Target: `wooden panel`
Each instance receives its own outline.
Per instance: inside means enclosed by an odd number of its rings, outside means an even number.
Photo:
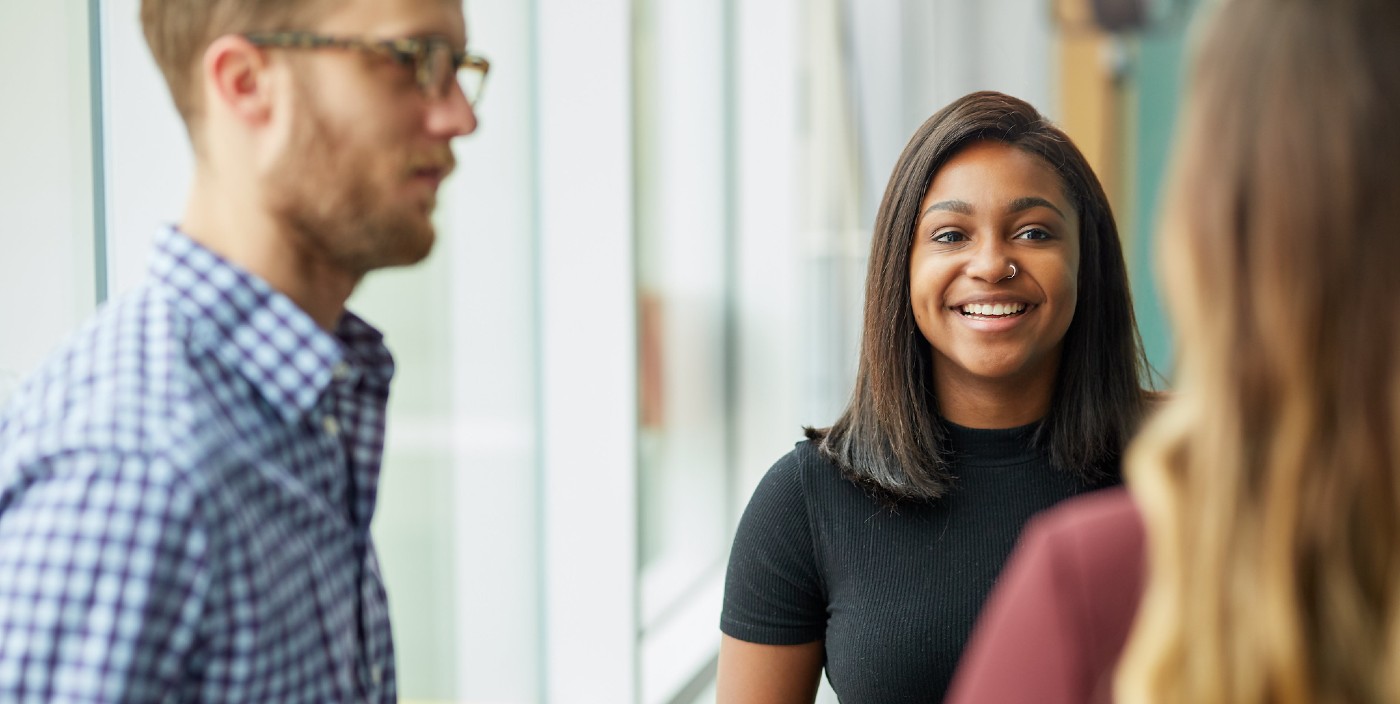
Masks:
[[[1055,0],[1057,16],[1061,19],[1058,41],[1059,77],[1059,123],[1080,148],[1101,180],[1121,223],[1126,221],[1128,204],[1125,199],[1130,190],[1125,182],[1127,171],[1124,164],[1123,131],[1126,121],[1123,82],[1114,74],[1115,56],[1124,50],[1120,41],[1094,27],[1088,0]]]

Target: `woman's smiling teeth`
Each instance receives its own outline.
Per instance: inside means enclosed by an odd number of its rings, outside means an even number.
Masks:
[[[989,317],[1007,316],[1016,315],[1024,312],[1027,306],[1024,302],[1010,303],[982,304],[976,303],[966,304],[960,307],[961,313],[966,316]]]

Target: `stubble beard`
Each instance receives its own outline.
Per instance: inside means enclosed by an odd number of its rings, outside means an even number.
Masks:
[[[304,109],[295,122],[286,150],[272,171],[268,191],[269,208],[276,219],[287,224],[299,247],[305,248],[335,267],[357,277],[375,269],[414,264],[426,258],[435,240],[435,230],[425,210],[431,210],[433,203],[423,205],[405,200],[397,204],[391,201],[403,170],[394,168],[394,160],[384,152],[357,145],[330,121],[314,96],[304,92]],[[376,182],[375,176],[391,178],[388,183]]]

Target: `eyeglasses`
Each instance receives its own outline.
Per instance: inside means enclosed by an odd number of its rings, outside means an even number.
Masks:
[[[417,83],[425,95],[434,100],[443,98],[450,91],[450,82],[455,79],[460,85],[469,103],[474,106],[479,102],[490,63],[485,57],[465,52],[455,52],[449,40],[441,37],[409,38],[374,40],[337,37],[305,32],[282,32],[278,33],[250,33],[242,36],[256,46],[297,49],[343,48],[369,52],[390,58],[402,65],[413,67]]]

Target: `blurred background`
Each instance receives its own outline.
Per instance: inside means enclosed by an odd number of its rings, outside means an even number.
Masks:
[[[1026,98],[1066,129],[1094,164],[1114,204],[1127,251],[1143,335],[1156,368],[1169,373],[1169,342],[1153,286],[1150,254],[1157,193],[1177,107],[1181,50],[1199,0],[486,0],[468,0],[470,46],[493,60],[476,133],[457,144],[460,167],[439,198],[439,245],[425,265],[371,275],[350,306],[384,330],[398,361],[375,534],[389,590],[405,702],[687,702],[712,700],[723,572],[732,530],[756,480],[801,437],[801,425],[829,425],[845,404],[855,370],[869,230],[889,172],[908,137],[936,108],[969,91],[994,88]],[[181,214],[192,165],[185,134],[140,34],[137,0],[55,0],[0,3],[0,400],[63,337],[107,299],[138,283],[152,236]]]

